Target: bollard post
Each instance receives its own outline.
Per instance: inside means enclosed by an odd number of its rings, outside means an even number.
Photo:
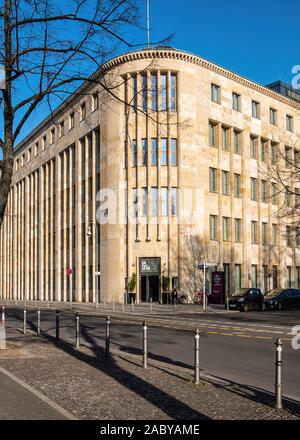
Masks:
[[[0,326],[0,350],[5,350],[6,348],[6,335],[5,324],[3,320]]]
[[[105,357],[106,359],[109,358],[110,348],[110,320],[109,316],[107,316],[106,321],[106,336],[105,353]]]
[[[143,325],[143,368],[148,368],[148,360],[147,337],[147,330],[148,328],[147,323],[145,320],[142,325]]]
[[[23,318],[23,334],[26,334],[26,313],[27,315],[26,309],[24,309]]]
[[[40,336],[40,309],[38,309],[37,312],[37,336]]]
[[[194,362],[194,384],[198,385],[200,382],[200,332],[198,328],[196,329],[195,330],[195,335]]]
[[[78,349],[80,346],[80,321],[79,314],[77,311],[76,316],[76,348]]]
[[[56,341],[59,341],[60,336],[59,335],[59,318],[60,320],[59,313],[60,313],[59,310],[56,310]]]
[[[134,305],[133,298],[131,298],[131,312],[134,313]]]
[[[275,375],[275,406],[277,410],[282,409],[282,341],[281,339],[277,339],[275,343],[276,349],[276,360],[275,364],[276,368]]]
[[[2,317],[1,315],[2,324],[6,323],[5,322],[5,308],[6,307],[2,306]]]

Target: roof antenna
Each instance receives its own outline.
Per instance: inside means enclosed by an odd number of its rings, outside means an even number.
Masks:
[[[149,4],[149,0],[146,0],[147,8],[147,48],[151,47],[150,46],[150,17]]]

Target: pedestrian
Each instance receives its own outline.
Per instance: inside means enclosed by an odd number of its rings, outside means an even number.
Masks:
[[[173,304],[177,303],[178,299],[178,293],[176,288],[175,287],[172,291],[171,295],[172,301]]]

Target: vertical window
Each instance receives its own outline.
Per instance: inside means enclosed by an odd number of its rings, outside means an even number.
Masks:
[[[233,93],[232,96],[232,106],[233,110],[240,111],[241,111],[241,95],[236,93]]]
[[[272,204],[277,205],[278,203],[278,191],[275,183],[272,183]]]
[[[217,216],[215,215],[210,215],[210,239],[213,240],[217,240]]]
[[[257,244],[258,240],[258,234],[257,221],[251,221],[251,243],[253,244]]]
[[[143,111],[147,111],[147,106],[148,108],[147,101],[148,90],[147,87],[147,75],[143,75],[141,79],[142,81],[142,107]]]
[[[267,158],[267,148],[268,146],[267,141],[263,140],[261,140],[261,151],[260,158],[262,162],[266,162]]]
[[[226,151],[228,151],[229,147],[229,129],[225,127],[222,127],[222,149]]]
[[[164,216],[168,216],[168,188],[166,187],[162,187],[161,190],[161,215]]]
[[[156,74],[152,74],[151,77],[151,86],[152,84],[151,90],[152,106],[152,110],[155,111],[157,110],[157,76]]]
[[[267,245],[268,243],[268,223],[264,222],[262,224],[262,243],[263,245]]]
[[[19,159],[16,159],[15,162],[15,171],[18,171],[19,167]]]
[[[289,115],[286,115],[286,130],[292,132],[293,132],[293,117]]]
[[[166,166],[167,164],[167,138],[161,138],[161,165]]]
[[[292,246],[292,231],[291,226],[286,226],[286,245],[290,247]]]
[[[238,174],[234,174],[234,196],[237,197],[241,197],[241,176]]]
[[[69,117],[69,129],[70,131],[73,127],[74,129],[75,121],[75,117],[74,112],[72,112]]]
[[[217,169],[213,168],[209,168],[209,188],[210,192],[217,192]]]
[[[167,75],[165,74],[161,74],[161,110],[167,110]]]
[[[135,113],[137,111],[138,103],[138,92],[137,81],[137,77],[136,74],[133,78],[133,104]]]
[[[286,277],[286,286],[287,288],[291,288],[292,286],[292,268],[291,266],[287,266]]]
[[[236,289],[241,288],[241,265],[239,264],[235,264],[235,287]]]
[[[145,218],[148,214],[148,191],[146,187],[143,187],[142,190],[142,214]]]
[[[291,187],[286,187],[285,192],[285,203],[286,207],[291,207],[292,205],[292,194],[293,196],[292,192]]]
[[[222,171],[222,191],[223,195],[229,195],[229,172],[227,171]]]
[[[257,201],[257,179],[255,178],[251,178],[251,200],[256,201]]]
[[[257,281],[258,281],[257,272],[257,265],[251,265],[251,284],[253,288],[256,288],[258,284]]]
[[[147,166],[148,154],[147,155],[148,150],[147,145],[147,139],[142,139],[142,164],[143,166]]]
[[[171,166],[176,166],[177,164],[177,139],[172,138],[171,141],[170,161]]]
[[[278,270],[276,265],[273,265],[272,270],[273,287],[273,289],[274,289],[278,288]]]
[[[47,136],[44,136],[42,140],[42,149],[44,150],[46,148],[47,144]]]
[[[92,107],[93,111],[97,110],[99,106],[99,102],[98,93],[94,93],[92,97]]]
[[[157,187],[152,187],[151,190],[151,213],[153,217],[156,217],[158,214],[158,191]]]
[[[255,159],[257,159],[257,142],[258,138],[254,136],[250,136],[250,158]]]
[[[277,245],[278,243],[278,228],[277,224],[272,224],[272,245]]]
[[[55,128],[52,128],[51,131],[51,145],[55,143]]]
[[[220,104],[221,101],[220,96],[220,90],[221,92],[220,86],[219,86],[215,84],[211,84],[211,100],[216,103]]]
[[[277,110],[276,110],[272,108],[270,108],[269,116],[270,118],[270,124],[275,125],[277,125]]]
[[[39,143],[37,141],[35,144],[34,151],[34,155],[37,156],[38,154]]]
[[[152,138],[151,141],[151,163],[153,166],[157,166],[157,140],[156,138]]]
[[[29,148],[28,151],[27,158],[27,162],[30,162],[31,158],[31,148]]]
[[[177,77],[175,74],[171,74],[170,94],[170,110],[172,111],[176,111],[177,89]]]
[[[289,168],[293,165],[292,160],[293,160],[292,157],[292,148],[288,146],[285,146],[285,165],[288,169]]]
[[[133,189],[133,215],[135,218],[138,217],[138,191],[137,189]]]
[[[133,162],[133,166],[136,167],[138,166],[138,156],[137,145],[137,141],[135,140],[133,140],[132,143]]]
[[[209,125],[209,146],[214,147],[216,147],[216,131],[217,125],[210,122]]]
[[[271,162],[274,166],[277,162],[277,144],[273,143],[271,145]]]
[[[237,219],[236,217],[235,222],[235,242],[241,242],[241,219]]]
[[[172,189],[171,187],[171,215],[173,216],[177,216],[178,210],[178,195],[177,188],[173,187]]]
[[[237,154],[241,154],[241,137],[242,135],[240,131],[234,130],[233,134],[234,140],[234,153]]]
[[[263,180],[261,182],[261,201],[264,203],[268,203],[268,186],[267,181]]]
[[[81,121],[85,119],[86,117],[86,104],[87,103],[83,102],[80,107],[80,117]]]
[[[223,217],[222,221],[223,225],[223,240],[225,241],[229,241],[230,239],[230,219],[227,217]]]
[[[260,119],[260,104],[258,102],[254,101],[252,101],[252,117],[258,119]]]
[[[64,121],[61,121],[59,125],[59,137],[61,138],[64,134]]]

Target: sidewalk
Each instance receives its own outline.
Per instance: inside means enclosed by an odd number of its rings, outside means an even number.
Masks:
[[[77,349],[65,343],[55,343],[49,338],[41,338],[31,335],[23,335],[11,329],[7,344],[9,351],[0,350],[0,366],[16,376],[80,419],[123,419],[168,420],[243,419],[291,419],[295,420],[300,418],[300,404],[293,401],[284,401],[285,410],[276,411],[273,406],[274,396],[253,387],[245,387],[236,383],[204,379],[198,387],[193,384],[192,371],[167,366],[163,364],[150,362],[148,370],[141,368],[141,359],[138,355],[112,354],[109,360],[104,359],[103,352],[84,348]]]

